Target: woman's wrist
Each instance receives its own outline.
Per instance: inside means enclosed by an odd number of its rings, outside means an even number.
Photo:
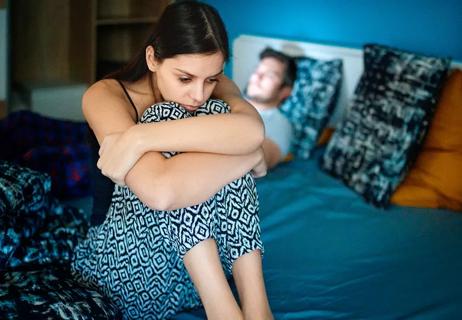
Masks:
[[[148,141],[145,136],[143,129],[143,125],[138,124],[129,128],[124,134],[130,143],[132,144],[134,152],[140,157],[149,150],[149,146]]]

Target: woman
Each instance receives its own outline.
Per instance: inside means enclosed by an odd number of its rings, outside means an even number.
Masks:
[[[258,222],[258,203],[253,179],[246,173],[252,170],[256,176],[265,175],[266,169],[260,147],[265,133],[257,112],[241,98],[238,88],[222,74],[224,63],[229,55],[225,28],[216,10],[199,2],[179,2],[168,6],[140,54],[126,68],[95,84],[85,93],[83,100],[84,114],[100,145],[98,168],[116,183],[109,210],[103,222],[91,228],[86,239],[76,249],[73,266],[76,277],[100,287],[119,304],[125,318],[170,318],[178,311],[199,305],[196,288],[209,319],[272,319],[265,291],[261,265],[261,245]],[[241,302],[239,307],[227,283],[225,271],[232,272]],[[207,101],[212,94],[230,104],[232,113],[224,114],[227,107],[217,100]],[[185,152],[177,155],[158,152],[166,150]],[[175,101],[147,108],[162,101]],[[137,125],[139,114],[143,114],[142,123]],[[147,123],[173,119],[179,120]]]

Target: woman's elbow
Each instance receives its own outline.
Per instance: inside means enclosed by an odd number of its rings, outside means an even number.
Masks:
[[[265,128],[263,122],[260,117],[259,119],[255,119],[251,125],[250,135],[249,136],[252,149],[252,151],[260,147],[262,144],[265,138]]]
[[[173,206],[173,199],[172,192],[167,189],[169,188],[162,188],[160,189],[155,191],[145,196],[142,200],[148,207],[154,210],[164,211],[168,210],[172,210]]]
[[[162,175],[158,175],[154,177],[147,175],[146,174],[143,178],[137,179],[138,183],[130,185],[129,186],[137,197],[142,201],[145,205],[154,210],[158,210],[162,211],[169,210],[173,205],[173,191],[171,187],[167,182],[163,182]]]

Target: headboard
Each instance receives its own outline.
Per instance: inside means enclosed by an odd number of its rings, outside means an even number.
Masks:
[[[343,81],[336,109],[330,121],[330,125],[335,125],[341,117],[353,93],[363,69],[362,50],[344,47],[297,41],[248,35],[241,35],[233,41],[233,79],[242,91],[244,89],[251,73],[255,68],[259,60],[258,56],[261,50],[268,46],[292,56],[309,56],[318,59],[329,60],[327,59],[339,58],[343,59]],[[462,68],[462,62],[454,62],[453,67]]]

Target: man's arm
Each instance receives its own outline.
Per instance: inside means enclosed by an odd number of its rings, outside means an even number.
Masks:
[[[281,114],[277,112],[277,115],[265,120],[266,136],[262,145],[264,156],[268,169],[272,168],[282,161],[289,152],[293,134],[292,124]]]

